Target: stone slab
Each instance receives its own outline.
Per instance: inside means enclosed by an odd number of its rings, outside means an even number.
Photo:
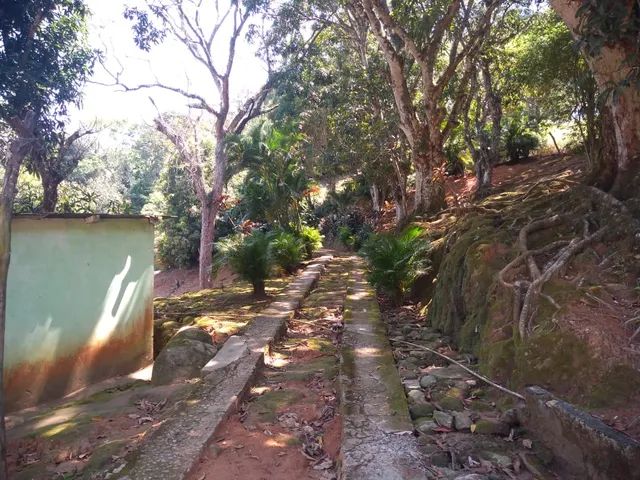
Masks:
[[[566,468],[586,480],[611,480],[615,479],[640,480],[640,443],[605,424],[600,420],[566,402],[556,398],[546,390],[536,386],[525,389],[526,405],[524,423],[527,428],[542,440],[564,464]]]
[[[349,290],[345,303],[345,325],[341,350],[340,392],[343,423],[343,436],[339,464],[339,479],[344,480],[422,480],[428,478],[427,471],[417,440],[414,436],[403,386],[397,370],[374,291],[364,279],[362,259],[354,259],[357,268],[352,273],[354,281]]]
[[[205,380],[188,400],[180,413],[166,422],[143,442],[138,449],[126,458],[127,466],[111,477],[123,480],[183,480],[192,471],[209,442],[216,434],[223,421],[237,409],[244,395],[253,384],[263,362],[265,352],[286,328],[286,321],[291,317],[318,280],[325,266],[331,259],[332,255],[324,255],[313,262],[285,289],[265,311],[253,319],[242,337],[238,336],[222,355],[218,364],[208,365],[203,372]],[[220,352],[226,349],[224,345]]]

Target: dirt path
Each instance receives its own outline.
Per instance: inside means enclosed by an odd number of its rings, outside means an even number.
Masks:
[[[250,396],[239,412],[227,420],[190,479],[245,480],[279,479],[286,480],[335,478],[335,462],[340,449],[341,421],[337,411],[337,397],[335,380],[339,365],[337,351],[342,329],[342,309],[349,277],[350,262],[348,258],[338,257],[331,262],[316,288],[307,299],[296,317],[289,323],[286,335],[272,350],[266,361],[267,367],[250,392]]]

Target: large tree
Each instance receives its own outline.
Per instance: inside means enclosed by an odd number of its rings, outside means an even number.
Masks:
[[[640,184],[640,5],[637,1],[621,0],[600,0],[596,1],[576,0],[551,0],[551,5],[570,28],[581,46],[599,89],[605,99],[605,121],[611,123],[611,129],[608,133],[614,147],[607,152],[601,170],[600,186],[608,190],[615,196],[622,199],[638,195]]]
[[[464,60],[470,56],[478,53],[500,4],[500,0],[491,0],[479,3],[472,0],[396,2],[390,8],[386,1],[379,0],[353,0],[352,4],[368,22],[388,65],[393,92],[400,122],[400,126],[411,148],[412,163],[416,172],[416,190],[414,206],[417,213],[439,210],[445,206],[444,177],[444,144],[456,124],[465,99],[464,92],[471,72],[469,68],[464,68]],[[412,76],[413,69],[417,71],[416,76]]]
[[[8,0],[0,3],[0,121],[11,128],[8,152],[3,160],[5,169],[0,198],[0,386],[3,379],[4,338],[6,305],[6,289],[10,258],[11,226],[11,214],[19,170],[27,156],[40,148],[37,139],[55,132],[59,123],[59,118],[65,114],[68,104],[77,100],[81,86],[91,69],[94,53],[87,45],[86,32],[86,20],[88,13],[83,0]],[[0,395],[0,479],[7,479],[6,442],[4,424],[4,395]]]
[[[46,136],[54,138],[43,138],[39,139],[40,148],[33,150],[27,162],[27,167],[41,179],[43,190],[43,199],[39,209],[43,212],[54,212],[58,202],[58,192],[60,184],[72,174],[82,159],[86,157],[92,147],[91,143],[86,141],[86,136],[95,133],[89,129],[79,129],[69,135],[63,132]]]
[[[250,19],[264,8],[263,2],[248,1],[180,0],[150,0],[145,10],[129,9],[126,13],[127,17],[135,20],[136,43],[146,51],[169,37],[182,45],[187,55],[204,69],[200,80],[209,82],[209,87],[198,91],[190,87],[183,88],[160,82],[134,86],[126,89],[159,88],[181,95],[188,100],[190,108],[199,111],[203,117],[211,119],[215,153],[209,158],[201,156],[199,141],[190,137],[184,129],[180,129],[164,115],[159,113],[155,122],[156,128],[173,143],[182,161],[188,168],[201,210],[201,232],[199,256],[199,280],[201,288],[209,288],[211,284],[211,270],[216,218],[221,206],[228,159],[225,143],[227,136],[240,134],[250,120],[262,114],[265,101],[274,81],[271,77],[255,95],[248,97],[236,110],[232,106],[232,75],[237,57],[238,41],[248,29]]]

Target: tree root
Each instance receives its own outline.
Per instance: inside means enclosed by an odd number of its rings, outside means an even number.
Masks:
[[[558,303],[552,298],[542,293],[543,285],[566,265],[570,259],[590,243],[602,237],[608,231],[605,226],[590,236],[588,232],[588,222],[584,221],[584,235],[582,239],[576,237],[572,241],[562,240],[556,241],[536,250],[528,250],[528,235],[532,232],[557,226],[568,219],[568,215],[555,215],[551,217],[530,222],[521,229],[518,236],[518,243],[522,253],[504,267],[498,274],[498,280],[505,288],[513,290],[514,294],[513,320],[518,329],[521,339],[526,338],[538,299],[541,296],[549,301],[556,309],[560,309]],[[508,282],[505,277],[509,271],[519,266],[522,262],[526,262],[531,280],[519,280],[512,283]],[[541,271],[535,259],[536,255],[552,251],[561,248]]]

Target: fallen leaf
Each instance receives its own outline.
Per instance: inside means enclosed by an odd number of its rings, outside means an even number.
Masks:
[[[530,449],[532,448],[532,441],[529,439],[523,439],[522,442],[522,444],[525,448]]]

